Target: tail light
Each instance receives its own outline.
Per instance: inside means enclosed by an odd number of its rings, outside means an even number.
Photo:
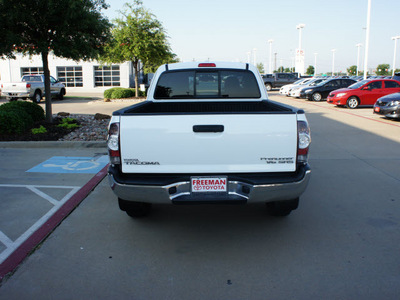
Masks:
[[[298,134],[298,142],[297,157],[297,161],[300,163],[307,163],[308,159],[308,155],[309,147],[311,140],[310,129],[307,122],[305,121],[299,121],[297,122]]]
[[[120,147],[119,138],[120,140],[119,122],[115,122],[110,124],[109,129],[107,143],[109,155],[110,163],[114,165],[116,164],[120,164],[121,162]]]
[[[27,83],[26,86],[27,89],[31,88],[31,84],[29,83]]]

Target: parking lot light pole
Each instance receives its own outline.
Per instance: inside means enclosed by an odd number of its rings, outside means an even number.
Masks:
[[[392,72],[392,76],[394,76],[395,70],[396,59],[397,45],[397,39],[400,39],[400,36],[394,36],[396,37],[392,37],[392,41],[393,39],[395,43],[394,46],[394,54],[393,63]]]
[[[255,47],[253,50],[253,64],[255,67],[257,63],[256,60],[256,53],[257,49]]]
[[[301,50],[302,48],[302,28],[306,27],[305,26],[305,24],[298,24],[296,27],[296,29],[300,30],[299,31],[299,48],[297,49]]]
[[[359,72],[359,61],[360,51],[360,47],[362,47],[362,45],[363,44],[360,43],[356,44],[357,49],[358,47],[357,56],[357,61],[356,72],[356,76],[358,76]]]
[[[269,74],[272,74],[273,70],[272,69],[272,44],[274,40],[273,39],[269,39],[268,41],[269,45]]]
[[[366,35],[365,49],[364,64],[364,80],[367,79],[368,67],[368,62],[369,44],[370,28],[370,24],[371,6],[371,0],[368,0],[367,18]]]
[[[335,55],[336,49],[333,49],[331,50],[333,55],[332,58],[332,76],[334,76],[334,69]]]
[[[314,78],[316,76],[317,72],[317,57],[318,53],[314,53],[315,58],[314,63]]]

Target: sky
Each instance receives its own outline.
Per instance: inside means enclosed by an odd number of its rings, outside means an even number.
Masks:
[[[359,57],[361,71],[364,63],[368,0],[274,0],[241,0],[203,0],[199,1],[181,0],[143,0],[143,6],[155,15],[162,24],[167,33],[172,50],[181,61],[233,61],[248,62],[250,52],[250,62],[263,63],[267,73],[269,66],[270,49],[268,40],[272,39],[273,67],[276,52],[276,66],[293,67],[295,52],[299,45],[299,30],[295,28],[299,24],[305,24],[302,34],[302,47],[305,53],[305,68],[316,63],[318,73],[331,72],[333,64],[335,72],[345,72],[348,67],[357,64],[358,50],[356,44],[362,43]],[[389,64],[392,69],[393,63],[395,43],[391,38],[400,35],[400,0],[372,0],[371,10],[370,37],[368,60],[368,69],[374,69],[380,64]],[[105,0],[111,6],[103,13],[111,20],[121,16],[120,12],[127,0]],[[400,40],[397,40],[396,67],[400,69]],[[336,49],[333,59],[332,49]]]

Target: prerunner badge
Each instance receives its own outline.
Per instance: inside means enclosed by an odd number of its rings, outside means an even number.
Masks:
[[[192,176],[191,181],[192,192],[222,192],[226,192],[227,190],[227,178],[225,177],[193,177]]]

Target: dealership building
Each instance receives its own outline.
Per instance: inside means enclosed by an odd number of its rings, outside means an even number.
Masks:
[[[67,92],[101,92],[112,87],[126,87],[124,88],[134,87],[134,70],[132,62],[126,62],[121,64],[103,65],[97,61],[75,61],[68,59],[60,58],[50,54],[48,58],[50,74],[61,82],[65,84]],[[24,74],[43,74],[43,68],[42,60],[40,55],[29,56],[18,53],[15,59],[0,59],[0,82],[18,82]],[[143,74],[140,74],[139,83],[143,82]]]

